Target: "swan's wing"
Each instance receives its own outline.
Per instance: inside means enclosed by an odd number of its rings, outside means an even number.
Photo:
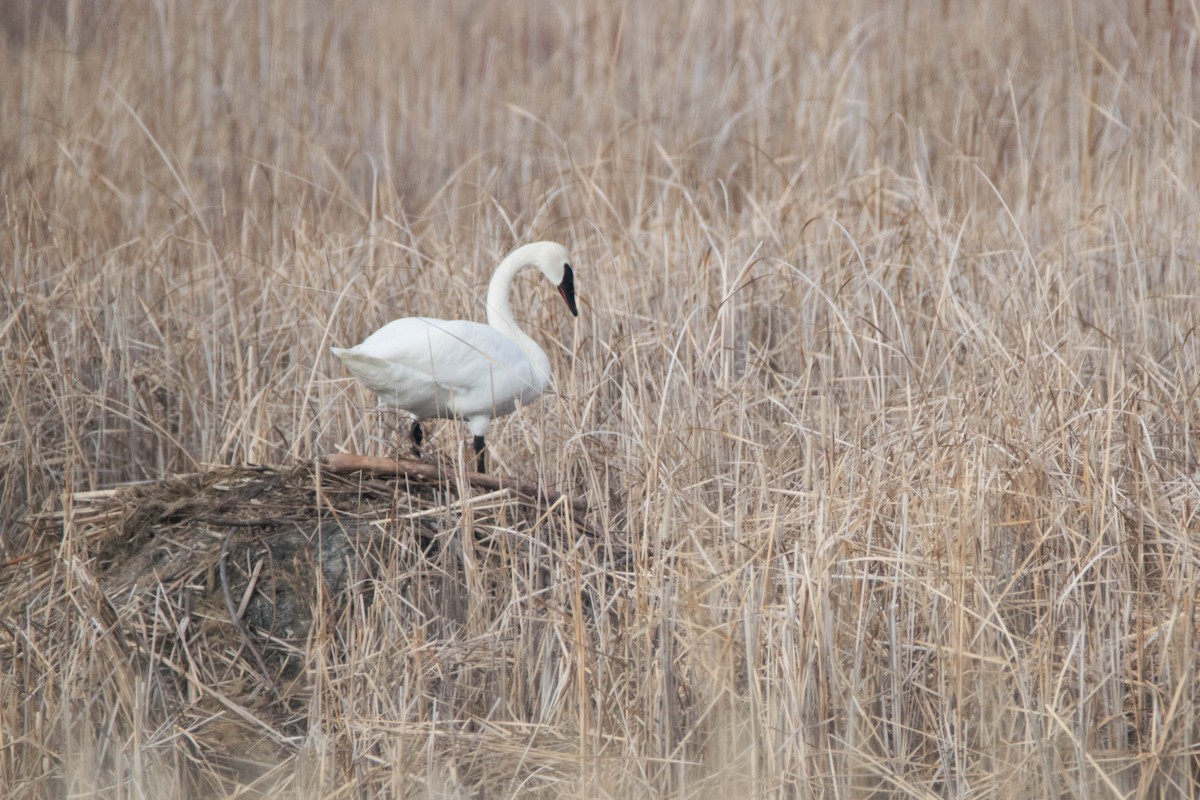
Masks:
[[[540,394],[545,385],[538,385],[528,358],[515,341],[489,326],[467,321],[424,318],[407,318],[388,323],[354,348],[333,351],[362,382],[389,402],[423,416],[445,416],[447,411],[462,416],[487,412],[508,413],[515,398],[529,399]]]
[[[486,371],[510,367],[522,370],[529,361],[515,341],[489,326],[469,321],[422,318],[405,318],[388,323],[351,350],[357,354],[392,363],[423,374],[446,386],[467,387],[479,382]]]

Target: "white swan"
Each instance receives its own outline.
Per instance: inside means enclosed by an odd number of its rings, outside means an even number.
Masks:
[[[545,352],[521,330],[513,318],[509,299],[511,284],[516,275],[530,266],[539,269],[557,288],[573,315],[578,316],[575,300],[573,274],[566,249],[554,242],[535,242],[518,248],[501,261],[490,282],[486,302],[488,325],[462,320],[445,320],[421,317],[398,319],[380,328],[355,347],[330,349],[359,381],[379,396],[382,401],[405,412],[413,419],[412,438],[418,447],[421,442],[420,420],[431,418],[464,418],[474,438],[477,472],[485,472],[484,435],[492,418],[513,412],[518,402],[526,404],[540,396],[548,384],[550,364]]]

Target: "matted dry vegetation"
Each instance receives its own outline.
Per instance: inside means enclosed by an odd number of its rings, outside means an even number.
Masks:
[[[7,797],[365,796],[1200,797],[1197,322],[1200,318],[1200,14],[1194,4],[1153,0],[1119,2],[555,3],[20,0],[0,6],[0,526],[0,793]],[[582,313],[574,322],[539,281],[521,282],[515,306],[553,361],[553,391],[488,434],[495,470],[584,502],[586,509],[433,483],[327,474],[319,457],[340,451],[384,454],[393,442],[371,403],[327,353],[401,314],[478,318],[489,270],[515,244],[556,239],[573,252]],[[461,427],[436,425],[431,448],[448,464],[464,457]]]

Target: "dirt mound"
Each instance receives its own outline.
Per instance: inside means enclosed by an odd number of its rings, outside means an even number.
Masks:
[[[315,656],[335,658],[351,643],[356,619],[371,605],[380,575],[412,586],[412,602],[451,605],[459,601],[445,587],[456,581],[437,554],[472,537],[475,552],[504,569],[547,537],[587,540],[588,534],[573,506],[562,497],[533,499],[504,487],[461,494],[433,467],[395,475],[338,474],[325,465],[286,468],[220,468],[155,483],[65,497],[62,509],[39,516],[19,553],[11,540],[0,573],[0,660],[5,674],[23,676],[13,690],[26,699],[91,680],[90,695],[80,690],[76,723],[134,738],[143,727],[168,725],[190,741],[200,771],[245,779],[248,772],[277,761],[303,738],[312,715],[313,688],[307,661]],[[13,701],[5,711],[9,730],[19,731],[34,724]],[[112,709],[143,709],[144,718],[113,719]],[[210,789],[222,783],[212,774]]]

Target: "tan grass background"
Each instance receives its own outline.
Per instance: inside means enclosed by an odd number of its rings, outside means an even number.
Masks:
[[[54,510],[67,494],[226,464],[306,462],[325,452],[383,450],[371,404],[326,351],[411,312],[478,319],[489,270],[515,244],[546,237],[572,251],[582,309],[576,323],[539,281],[522,282],[514,305],[553,361],[554,392],[491,430],[495,469],[587,498],[594,525],[638,554],[603,623],[581,612],[568,587],[597,565],[568,545],[548,549],[545,567],[568,588],[537,605],[512,585],[475,598],[487,621],[444,627],[433,641],[382,584],[378,627],[337,664],[313,641],[308,675],[323,697],[303,734],[252,790],[276,796],[615,797],[1200,797],[1197,324],[1200,319],[1200,10],[1185,0],[919,2],[422,2],[239,0],[11,0],[0,7],[0,560],[25,551],[28,514]],[[78,664],[7,658],[0,676],[0,785],[9,796],[155,797],[239,788],[189,775],[189,760],[207,744],[143,708],[137,675],[98,731],[70,725],[97,674],[81,650]],[[486,682],[464,668],[452,703],[428,688],[483,651],[528,679]],[[3,624],[12,647],[41,623],[13,617]],[[435,446],[454,453],[462,430],[436,425]],[[531,634],[537,613],[552,635]]]

